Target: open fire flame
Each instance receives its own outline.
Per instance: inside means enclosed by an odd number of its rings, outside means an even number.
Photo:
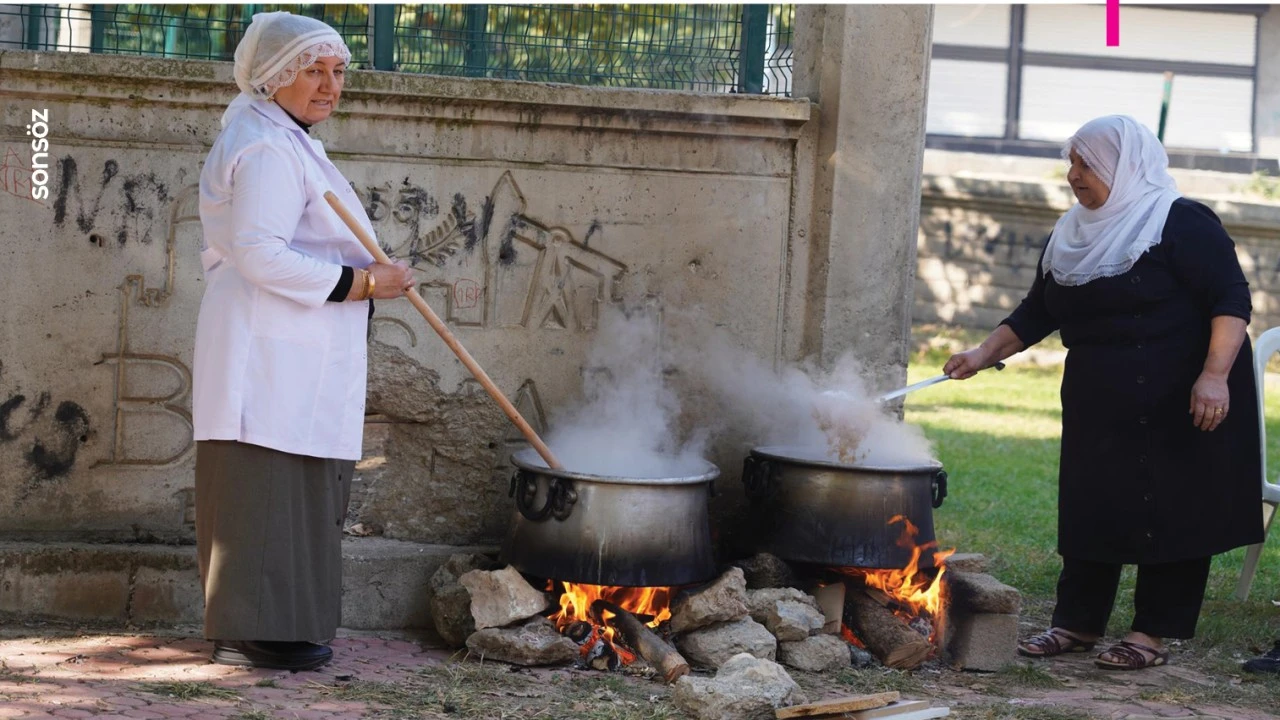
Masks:
[[[579,641],[580,651],[584,659],[592,652],[597,640],[603,640],[617,655],[619,662],[624,665],[630,665],[637,656],[616,639],[617,631],[606,623],[602,626],[597,620],[607,620],[613,615],[606,610],[601,618],[593,618],[591,612],[592,604],[598,600],[604,600],[635,615],[649,627],[653,628],[670,619],[671,587],[612,587],[562,582],[563,592],[560,598],[560,611],[550,617],[562,634],[572,625],[579,622],[589,623],[592,628],[591,634],[585,641]]]
[[[943,578],[946,573],[945,561],[955,550],[937,550],[937,541],[916,544],[918,528],[903,515],[895,515],[887,524],[903,523],[903,530],[897,541],[898,546],[912,549],[911,557],[906,567],[899,569],[838,568],[839,572],[862,581],[866,587],[881,591],[890,600],[893,613],[915,628],[920,618],[926,618],[931,625],[927,638],[936,646],[944,636],[947,600]],[[925,551],[931,551],[936,574],[919,571],[919,561]],[[847,639],[856,638],[846,626],[841,633]]]

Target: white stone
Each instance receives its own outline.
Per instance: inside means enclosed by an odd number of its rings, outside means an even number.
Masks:
[[[743,653],[730,658],[722,665],[714,678],[686,676],[677,681],[672,696],[676,707],[696,720],[774,720],[776,709],[807,702],[800,688],[781,666],[771,661]]]
[[[722,623],[679,636],[676,642],[677,647],[687,660],[698,666],[717,668],[737,654],[746,653],[756,657],[772,660],[776,657],[777,641],[765,627],[748,617],[737,621]]]
[[[748,615],[746,584],[743,569],[732,567],[711,584],[695,592],[679,596],[671,607],[670,632],[681,633],[706,627],[717,623],[738,620]]]
[[[530,585],[515,568],[508,566],[495,571],[473,570],[465,573],[458,579],[470,595],[470,609],[477,630],[508,625],[535,615],[546,609],[550,605],[547,596]]]
[[[762,624],[781,642],[799,641],[811,635],[822,631],[826,623],[826,617],[819,608],[815,599],[795,588],[772,588],[748,591],[748,605],[752,619]]]
[[[849,667],[851,663],[851,656],[848,644],[838,636],[827,634],[810,636],[798,642],[780,642],[778,648],[778,658],[779,662],[790,667],[810,672],[827,672]]]

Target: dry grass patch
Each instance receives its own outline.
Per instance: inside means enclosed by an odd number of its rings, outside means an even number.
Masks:
[[[396,718],[448,717],[471,718],[519,718],[533,720],[675,720],[683,717],[670,702],[668,689],[651,680],[620,674],[579,673],[572,671],[531,671],[495,663],[461,661],[423,667],[410,679],[395,683],[355,682],[330,689],[327,693],[337,700],[364,702],[377,707],[370,708],[369,717]]]

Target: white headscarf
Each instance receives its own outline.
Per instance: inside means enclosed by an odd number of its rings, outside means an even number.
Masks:
[[[241,93],[228,107],[222,118],[222,126],[226,127],[231,117],[255,100],[266,100],[281,88],[291,85],[301,71],[312,65],[319,57],[338,57],[349,64],[351,54],[340,35],[324,22],[307,17],[281,11],[255,14],[235,52],[234,76]]]
[[[1170,206],[1180,195],[1168,170],[1168,157],[1161,143],[1151,131],[1129,116],[1114,115],[1101,117],[1086,123],[1064,145],[1062,154],[1065,159],[1073,148],[1110,188],[1109,197],[1101,207],[1091,210],[1078,203],[1057,221],[1045,253],[1042,270],[1061,285],[1082,285],[1098,278],[1120,275],[1130,270],[1139,257],[1160,242]]]

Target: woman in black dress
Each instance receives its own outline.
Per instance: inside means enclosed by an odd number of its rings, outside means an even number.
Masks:
[[[1138,565],[1134,622],[1128,635],[1097,656],[1098,666],[1132,670],[1166,663],[1170,655],[1162,639],[1193,637],[1213,555],[1262,541],[1259,444],[1251,350],[1245,330],[1252,310],[1248,287],[1230,239],[1215,214],[1202,204],[1180,197],[1167,170],[1167,154],[1152,132],[1128,116],[1108,116],[1086,123],[1064,146],[1069,182],[1078,201],[1055,225],[1030,291],[1020,305],[979,347],[951,356],[943,371],[960,380],[1034,344],[1057,329],[1068,352],[1062,386],[1063,425],[1059,485],[1059,553],[1063,559],[1051,629],[1020,642],[1019,653],[1037,658],[1090,650],[1106,630],[1123,564]]]

